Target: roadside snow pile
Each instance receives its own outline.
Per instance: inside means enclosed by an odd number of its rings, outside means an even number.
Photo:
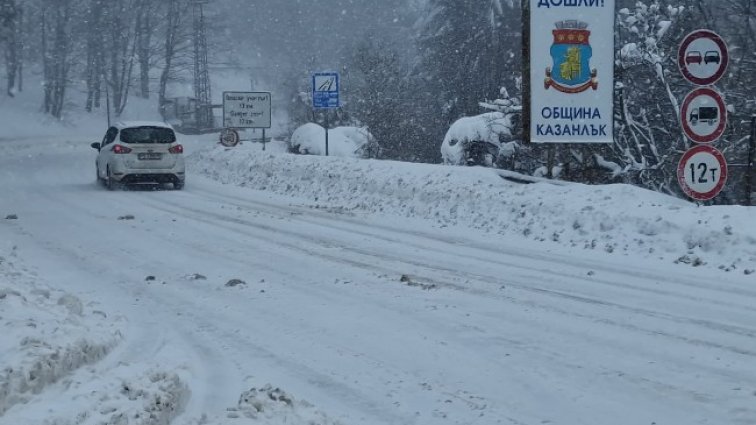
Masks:
[[[51,392],[42,400],[36,400],[23,408],[11,410],[6,417],[0,417],[0,423],[17,424],[75,425],[169,425],[182,413],[190,397],[190,392],[187,386],[176,373],[154,371],[139,371],[132,365],[121,363],[119,366],[104,373],[94,370],[81,373],[67,384],[64,392]]]
[[[577,184],[554,185],[546,183],[523,185],[504,181],[492,169],[292,155],[243,155],[218,149],[207,149],[194,154],[190,162],[202,173],[219,181],[301,198],[315,206],[429,220],[440,226],[459,226],[507,236],[516,236],[586,250],[598,250],[686,264],[719,268],[724,270],[750,274],[756,270],[756,228],[753,224],[754,209],[743,207],[700,207],[682,200],[627,185],[590,186]]]
[[[81,367],[95,363],[107,355],[119,340],[118,334],[105,323],[105,314],[85,306],[78,298],[60,291],[42,287],[30,273],[16,267],[17,260],[13,251],[9,257],[0,257],[0,342],[0,365],[0,417],[14,405],[26,402],[32,397]]]
[[[78,417],[87,416],[89,421],[76,422],[82,425],[96,425],[101,424],[168,425],[182,412],[190,396],[190,392],[187,386],[176,373],[156,372],[151,372],[141,376],[125,378],[120,384],[118,388],[106,388],[88,393],[92,398],[98,401],[99,406],[98,410],[82,412]]]
[[[279,388],[274,387],[269,384],[259,388],[253,388],[241,394],[237,406],[226,409],[226,414],[224,418],[216,418],[210,419],[205,417],[198,421],[190,422],[191,425],[203,425],[207,424],[226,425],[243,425],[247,424],[266,425],[342,425],[338,421],[331,418],[306,401],[296,399]]]
[[[363,149],[371,142],[372,137],[366,128],[350,127],[338,127],[333,129],[329,130],[329,156],[358,158],[364,155]],[[291,146],[302,154],[315,155],[325,155],[325,128],[313,123],[308,123],[298,128],[293,134],[291,138]]]

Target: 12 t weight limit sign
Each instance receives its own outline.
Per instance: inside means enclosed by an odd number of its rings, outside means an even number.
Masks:
[[[700,145],[691,149],[684,154],[679,164],[677,173],[679,182],[684,193],[693,199],[701,201],[709,200],[717,196],[725,186],[727,179],[728,173],[726,160],[721,152],[714,148],[708,145]]]

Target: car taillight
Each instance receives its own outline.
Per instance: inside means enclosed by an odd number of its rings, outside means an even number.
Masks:
[[[179,144],[175,146],[170,148],[169,151],[172,154],[182,154],[184,151],[183,146]]]
[[[112,147],[112,152],[116,154],[126,154],[130,153],[133,149],[120,145],[117,144]]]

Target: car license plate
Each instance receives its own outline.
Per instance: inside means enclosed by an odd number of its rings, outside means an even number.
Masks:
[[[161,160],[162,158],[162,154],[160,153],[139,153],[138,155],[138,159],[141,160]]]

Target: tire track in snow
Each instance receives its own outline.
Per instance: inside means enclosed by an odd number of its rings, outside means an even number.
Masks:
[[[517,304],[525,303],[532,307],[546,310],[556,313],[578,317],[653,336],[660,336],[681,341],[693,345],[723,350],[756,358],[756,350],[727,345],[696,338],[688,338],[655,329],[652,329],[565,309],[537,301],[528,301],[521,298],[503,296],[486,289],[472,289],[437,276],[433,272],[440,272],[461,278],[472,278],[495,285],[503,283],[500,278],[471,273],[461,273],[457,270],[441,266],[434,266],[384,254],[368,252],[365,259],[346,259],[343,255],[327,254],[320,250],[304,248],[299,244],[282,241],[274,236],[267,236],[247,232],[227,222],[275,234],[283,234],[326,248],[340,247],[340,254],[347,252],[360,253],[353,248],[340,246],[334,241],[322,241],[310,235],[270,226],[203,210],[186,207],[176,208],[163,205],[159,202],[152,204],[157,208],[173,214],[193,213],[191,219],[230,231],[244,233],[248,236],[264,240],[269,243],[337,263],[353,266],[367,270],[385,273],[393,273],[404,268],[408,265],[428,269],[430,274],[425,280],[450,288],[480,295],[491,296]],[[752,339],[756,334],[755,329],[718,323],[706,320],[677,316],[600,300],[594,298],[582,297],[527,285],[507,282],[507,286],[523,291],[556,299],[617,309],[644,316],[668,320],[677,323],[693,325],[707,328],[711,330],[742,336]],[[395,263],[400,267],[376,266],[374,261],[369,261],[376,258]]]
[[[565,276],[560,272],[554,272],[545,268],[530,267],[521,263],[511,262],[504,262],[499,258],[491,258],[491,254],[510,257],[522,257],[526,253],[519,249],[508,249],[498,245],[481,243],[473,240],[435,234],[404,228],[400,230],[380,223],[370,223],[369,227],[362,221],[343,215],[338,216],[338,220],[334,218],[333,213],[324,213],[313,208],[278,205],[257,200],[251,200],[232,195],[221,195],[202,188],[195,190],[205,196],[237,207],[248,208],[281,216],[281,210],[293,214],[285,218],[352,233],[393,243],[400,243],[425,250],[431,250],[445,254],[449,252],[433,248],[433,244],[421,244],[408,240],[402,240],[388,237],[386,233],[393,234],[411,235],[421,239],[451,245],[462,246],[487,256],[492,263],[529,270],[542,274],[550,274],[560,278]],[[558,263],[566,267],[587,269],[635,277],[650,281],[660,281],[681,286],[685,288],[693,288],[740,296],[756,302],[756,291],[730,284],[726,287],[721,286],[727,281],[718,275],[718,283],[714,285],[696,275],[687,273],[684,279],[667,273],[663,275],[645,271],[636,267],[624,268],[616,264],[608,265],[596,262],[586,262],[578,259],[557,254],[546,254],[533,250],[527,250],[527,259],[542,261],[547,264]],[[593,278],[592,282],[618,286],[627,289],[649,292],[662,295],[670,294],[685,297],[685,292],[674,292],[622,284],[613,281]],[[752,301],[741,305],[733,304],[728,305],[755,311]],[[454,253],[464,258],[480,259],[480,257],[461,253]],[[577,274],[568,277],[584,278]],[[695,301],[703,301],[700,297]]]

